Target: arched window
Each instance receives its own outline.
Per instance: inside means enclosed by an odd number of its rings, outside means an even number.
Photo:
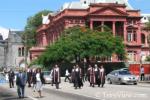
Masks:
[[[18,48],[18,55],[20,58],[21,54],[21,48]]]
[[[144,34],[141,34],[141,43],[144,44],[145,44],[145,39],[146,39]]]
[[[24,56],[24,51],[25,53],[24,48],[24,47],[22,47],[22,56]]]

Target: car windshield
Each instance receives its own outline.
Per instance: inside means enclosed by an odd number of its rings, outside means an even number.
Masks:
[[[122,75],[130,75],[132,74],[128,71],[119,71],[119,74]]]
[[[50,75],[50,72],[43,72],[44,75]]]

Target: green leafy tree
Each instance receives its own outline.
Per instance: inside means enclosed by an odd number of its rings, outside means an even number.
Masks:
[[[63,32],[63,36],[57,41],[52,45],[48,46],[45,53],[39,57],[38,62],[43,65],[46,66],[53,63],[67,61],[72,61],[78,57],[81,59],[86,58],[97,56],[104,57],[112,56],[114,53],[118,55],[123,58],[125,58],[125,54],[124,45],[122,39],[119,37],[115,37],[109,32],[100,32],[96,30],[91,30],[87,28],[77,26],[68,29]]]
[[[46,10],[44,10],[39,12],[33,16],[32,16],[27,19],[27,25],[25,27],[22,38],[23,38],[23,42],[24,40],[26,44],[25,45],[29,48],[35,45],[36,43],[36,37],[35,39],[36,35],[36,31],[39,26],[42,25],[42,14],[45,15],[46,15],[52,11]]]

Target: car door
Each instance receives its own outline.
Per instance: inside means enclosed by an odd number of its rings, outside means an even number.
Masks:
[[[114,72],[111,72],[110,77],[111,82],[114,83],[115,81],[115,75],[116,71],[112,71]]]
[[[118,83],[119,73],[117,70],[114,74],[114,78],[113,79],[114,83]]]

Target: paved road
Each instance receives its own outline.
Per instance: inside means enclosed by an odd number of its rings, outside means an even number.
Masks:
[[[37,92],[33,92],[33,89],[31,88],[26,88],[26,98],[23,100],[149,100],[150,96],[150,87],[146,86],[147,87],[138,85],[137,86],[131,85],[112,85],[106,84],[104,88],[100,88],[96,87],[92,88],[93,87],[89,87],[89,83],[85,83],[84,87],[81,89],[79,89],[75,90],[72,86],[72,84],[66,83],[62,83],[61,85],[61,89],[57,90],[56,91],[55,87],[52,87],[49,85],[44,86],[43,93],[43,97],[42,98],[38,98]],[[0,100],[15,100],[19,99],[17,97],[16,90],[15,88],[11,89],[7,86],[9,85],[7,84],[3,85],[0,85]]]
[[[81,89],[76,90],[68,83],[66,83],[62,82],[61,87],[62,88],[58,91],[61,92],[70,93],[79,95],[84,96],[88,96],[88,97],[97,99],[102,100],[150,100],[149,97],[150,99],[150,84],[148,85],[136,85],[138,86],[134,85],[114,85],[106,84],[104,88],[99,88],[95,86],[94,88],[90,87],[89,88],[89,83],[85,83],[83,88]],[[55,90],[55,87],[47,86],[45,88],[53,90]]]
[[[13,90],[14,89],[10,89],[4,88],[0,86],[0,100],[18,100],[19,99],[17,95]],[[22,100],[33,100],[31,99],[27,97],[26,97]]]
[[[33,89],[31,88],[26,87],[26,98],[22,100],[97,100],[95,99],[90,98],[83,96],[77,95],[65,93],[60,92],[56,90],[44,89],[42,94],[42,98],[38,98],[38,96],[37,92],[33,92]],[[18,100],[18,98],[16,92],[16,88],[10,88],[9,89],[8,84],[6,85],[1,85],[0,88],[0,95],[1,93],[0,98],[0,100]]]

